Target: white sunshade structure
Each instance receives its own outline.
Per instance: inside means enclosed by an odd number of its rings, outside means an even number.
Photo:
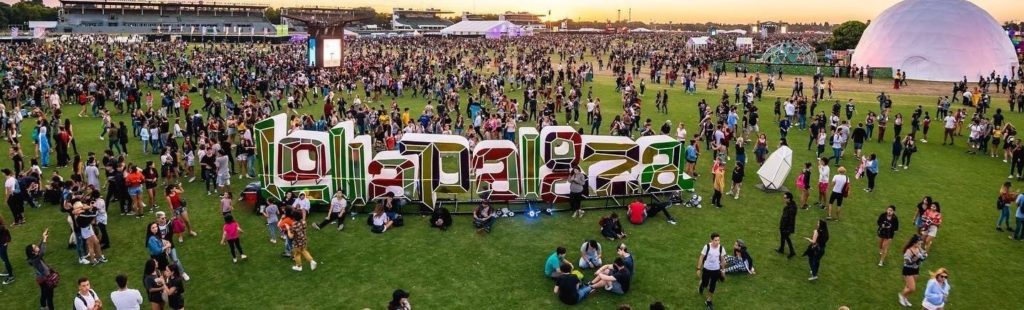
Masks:
[[[631,33],[645,33],[654,32],[651,30],[646,28],[642,28],[642,27],[640,28],[635,28],[628,31]]]
[[[753,38],[749,37],[739,37],[735,39],[735,44],[737,48],[749,48],[753,46]]]
[[[706,47],[711,41],[709,37],[703,36],[705,37],[691,37],[687,40],[686,47],[690,49],[700,49]]]
[[[457,36],[482,36],[494,39],[504,37],[516,37],[529,34],[523,28],[508,21],[462,21],[439,31],[442,35]]]
[[[999,75],[1010,75],[1011,67],[1018,66],[1012,43],[998,22],[986,11],[974,4],[965,0],[904,0],[887,9],[874,19],[863,34],[852,58],[852,63],[860,67],[891,67],[894,72],[898,69],[905,70],[909,79],[936,81],[960,81],[966,76],[971,82],[981,75],[987,76],[994,71]]]

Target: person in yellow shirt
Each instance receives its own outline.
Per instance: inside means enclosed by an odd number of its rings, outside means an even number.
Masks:
[[[382,111],[379,116],[379,123],[382,126],[386,124],[390,124],[391,120],[391,119],[388,113],[384,113],[383,110]]]
[[[712,204],[718,208],[722,208],[721,199],[723,194],[725,183],[725,164],[720,161],[720,159],[716,158],[712,168],[712,172],[714,176],[714,184],[713,182],[714,193],[712,199]]]
[[[408,126],[411,120],[411,117],[409,112],[409,108],[405,108],[401,115],[402,126]]]

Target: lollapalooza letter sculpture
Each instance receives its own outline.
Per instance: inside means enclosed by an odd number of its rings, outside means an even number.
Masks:
[[[642,137],[637,140],[616,136],[580,135],[574,128],[567,126],[547,126],[539,132],[533,128],[520,128],[517,137],[518,143],[506,140],[483,140],[470,150],[467,138],[456,135],[426,134],[405,134],[395,150],[373,153],[371,136],[355,134],[353,121],[341,122],[326,132],[303,130],[288,131],[288,120],[284,113],[259,121],[254,127],[264,197],[281,199],[288,191],[304,191],[313,202],[326,203],[334,192],[343,190],[353,203],[365,203],[389,192],[434,209],[439,194],[457,194],[473,192],[481,198],[495,201],[526,200],[558,202],[568,198],[569,188],[568,179],[572,168],[580,166],[587,176],[588,198],[693,190],[693,179],[684,173],[684,147],[680,141],[664,135]]]

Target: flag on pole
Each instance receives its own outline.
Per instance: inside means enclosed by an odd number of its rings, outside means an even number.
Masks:
[[[268,30],[269,32],[268,28],[265,28],[264,26],[263,31],[263,35],[266,36],[268,35]]]
[[[193,35],[194,35],[195,30],[195,26],[190,26],[190,34]]]
[[[157,25],[157,33],[162,33],[161,25]]]
[[[249,29],[251,30],[251,34],[249,35],[254,36],[255,34],[255,29],[256,28],[252,27]]]
[[[11,37],[17,37],[19,32],[19,28],[17,27],[11,27]]]

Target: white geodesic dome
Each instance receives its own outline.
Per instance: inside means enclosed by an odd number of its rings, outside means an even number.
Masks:
[[[904,0],[885,10],[871,22],[863,34],[852,58],[852,63],[858,66],[885,67],[906,70],[908,79],[939,81],[959,81],[965,76],[973,82],[981,75],[987,76],[994,71],[999,75],[1008,75],[1018,62],[1009,38],[1000,25],[988,12],[967,0]]]

